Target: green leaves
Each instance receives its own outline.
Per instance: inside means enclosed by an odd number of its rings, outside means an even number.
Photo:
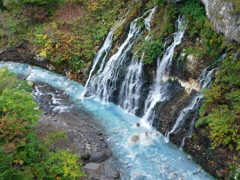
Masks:
[[[38,106],[33,100],[31,93],[31,89],[25,81],[17,79],[16,75],[15,75],[5,68],[1,68],[0,71],[0,158],[2,162],[0,165],[0,179],[17,180],[47,179],[51,180],[55,179],[70,180],[80,179],[78,178],[86,175],[81,169],[81,164],[79,160],[80,157],[76,154],[71,154],[68,149],[65,151],[53,148],[53,145],[57,139],[66,137],[66,132],[57,132],[52,134],[48,134],[45,138],[40,139],[32,127],[34,126],[39,118],[40,111],[36,109]]]
[[[39,118],[38,114],[41,112],[36,109],[38,106],[33,100],[33,98],[31,94],[29,93],[22,93],[24,92],[18,89],[9,90],[9,89],[3,91],[0,97],[0,109],[1,115],[6,115],[10,116],[15,113],[17,117],[17,118],[21,118],[29,123],[33,125],[36,124],[36,123]]]
[[[49,173],[50,174],[42,173],[46,175],[45,176],[41,176],[41,174],[39,174],[40,178],[56,179],[67,180],[73,180],[79,178],[77,177],[81,177],[86,176],[79,166],[81,164],[79,161],[80,157],[76,154],[72,154],[68,151],[70,150],[58,150],[55,152],[51,152],[46,155],[45,160],[42,165],[44,167],[43,171],[48,171]]]
[[[200,1],[196,0],[187,0],[184,4],[181,9],[180,8],[181,13],[185,15],[189,22],[188,24],[188,28],[187,31],[191,34],[189,35],[193,37],[194,34],[199,33],[199,31],[203,26],[207,18],[205,14],[205,8],[200,3]]]
[[[162,52],[163,44],[161,39],[157,39],[159,40],[148,41],[144,40],[136,45],[134,48],[134,50],[137,54],[139,61],[143,53],[145,53],[143,61],[143,63],[148,64],[152,63],[157,57],[162,55]]]
[[[239,128],[240,130],[240,125],[236,120],[239,118],[237,114],[231,111],[227,105],[221,105],[223,106],[218,106],[218,109],[213,109],[213,110],[209,116],[212,120],[209,124],[210,129],[211,127],[210,135],[209,137],[213,140],[212,144],[212,148],[214,148],[220,145],[224,145],[229,147],[230,149],[234,149],[239,150],[240,148],[240,135]]]
[[[240,85],[239,87],[240,81],[238,77],[240,77],[240,58],[233,55],[228,55],[226,59],[222,63],[221,69],[217,73],[216,79],[211,89],[204,90],[204,94],[206,99],[203,104],[200,110],[200,118],[196,124],[197,127],[203,124],[207,124],[210,128],[210,134],[209,136],[212,141],[212,149],[222,145],[232,149],[240,150]]]

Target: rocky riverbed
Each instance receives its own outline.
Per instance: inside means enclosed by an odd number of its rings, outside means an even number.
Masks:
[[[40,106],[41,111],[42,109],[41,120],[40,119],[36,126],[36,129],[39,135],[43,136],[48,133],[56,130],[65,131],[67,136],[66,140],[59,140],[55,146],[62,149],[70,149],[73,153],[78,153],[81,157],[83,165],[83,169],[89,177],[83,179],[85,180],[91,180],[95,179],[100,180],[107,180],[118,179],[120,175],[115,165],[117,164],[117,160],[112,153],[108,145],[106,140],[107,138],[104,134],[101,127],[97,122],[97,118],[87,112],[87,111],[76,106],[63,91],[55,89],[48,85],[40,83],[35,83],[33,92],[35,100]]]

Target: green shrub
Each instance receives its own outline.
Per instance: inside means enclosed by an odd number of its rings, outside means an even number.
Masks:
[[[240,91],[239,87],[240,81],[238,77],[240,76],[240,57],[235,57],[233,53],[233,55],[228,55],[227,57],[223,62],[221,68],[217,73],[216,79],[211,89],[204,90],[205,101],[200,109],[200,118],[196,124],[197,127],[204,124],[210,126],[210,131],[209,136],[212,141],[212,147],[214,148],[221,145],[226,146],[231,149],[239,150],[240,148],[240,112]]]
[[[162,52],[163,44],[161,39],[153,41],[149,41],[151,42],[144,40],[140,43],[139,43],[135,46],[133,51],[136,51],[139,61],[143,53],[144,53],[144,57],[143,62],[145,64],[149,64],[153,62],[157,57],[162,55]]]
[[[64,132],[57,132],[48,135],[41,140],[33,128],[39,118],[40,111],[37,108],[37,104],[33,101],[30,86],[28,86],[26,81],[20,80],[15,75],[5,68],[1,68],[0,71],[0,157],[1,161],[0,168],[0,179],[16,180],[49,179],[49,180],[54,179],[73,180],[86,175],[81,169],[81,163],[77,154],[71,154],[68,150],[64,151],[53,148],[53,144],[60,138],[64,138],[67,134]]]
[[[180,10],[182,14],[184,14],[188,21],[188,26],[187,31],[190,35],[192,38],[196,33],[197,35],[202,28],[207,18],[205,14],[205,9],[203,5],[201,5],[199,0],[188,0],[186,1],[185,1],[183,6],[182,6]]]

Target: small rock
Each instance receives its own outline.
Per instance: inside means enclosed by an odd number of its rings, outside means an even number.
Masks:
[[[81,155],[81,159],[84,160],[88,160],[90,158],[90,154],[89,153],[85,153]]]
[[[115,179],[119,179],[120,177],[120,173],[118,172],[114,172],[114,174],[113,178]]]
[[[134,135],[131,139],[134,143],[138,142],[140,139],[141,138],[137,135]]]
[[[225,174],[223,170],[216,170],[217,177],[222,178],[226,175]]]
[[[90,155],[90,161],[96,163],[100,163],[106,160],[107,158],[108,160],[109,155],[107,153],[103,152],[96,152]]]
[[[192,160],[192,158],[189,154],[187,157],[188,160]]]
[[[103,133],[99,131],[98,133],[97,131],[97,135],[101,136],[102,134]]]
[[[90,150],[91,149],[91,145],[90,144],[86,144],[86,149]]]
[[[96,163],[89,163],[84,166],[85,169],[96,170],[100,167],[100,164]]]
[[[101,141],[103,141],[105,139],[101,137],[97,138]]]
[[[92,177],[89,179],[94,180],[96,180],[100,179],[96,176],[97,177]]]
[[[35,84],[33,83],[35,82],[31,81],[26,82],[29,84],[27,85],[33,86]]]

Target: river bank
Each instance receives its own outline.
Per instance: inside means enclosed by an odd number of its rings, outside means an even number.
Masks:
[[[48,133],[53,132],[57,130],[66,132],[66,139],[61,139],[56,143],[55,147],[62,149],[70,149],[71,152],[79,154],[81,157],[83,165],[83,169],[89,177],[83,179],[85,180],[96,179],[101,180],[105,180],[118,179],[119,174],[114,166],[117,160],[112,155],[112,153],[105,139],[107,138],[99,125],[94,120],[95,117],[82,109],[77,108],[69,98],[62,90],[58,90],[48,85],[40,83],[35,83],[33,93],[35,100],[39,105],[43,113],[41,115],[41,120],[39,120],[35,128],[40,136],[44,137]]]

